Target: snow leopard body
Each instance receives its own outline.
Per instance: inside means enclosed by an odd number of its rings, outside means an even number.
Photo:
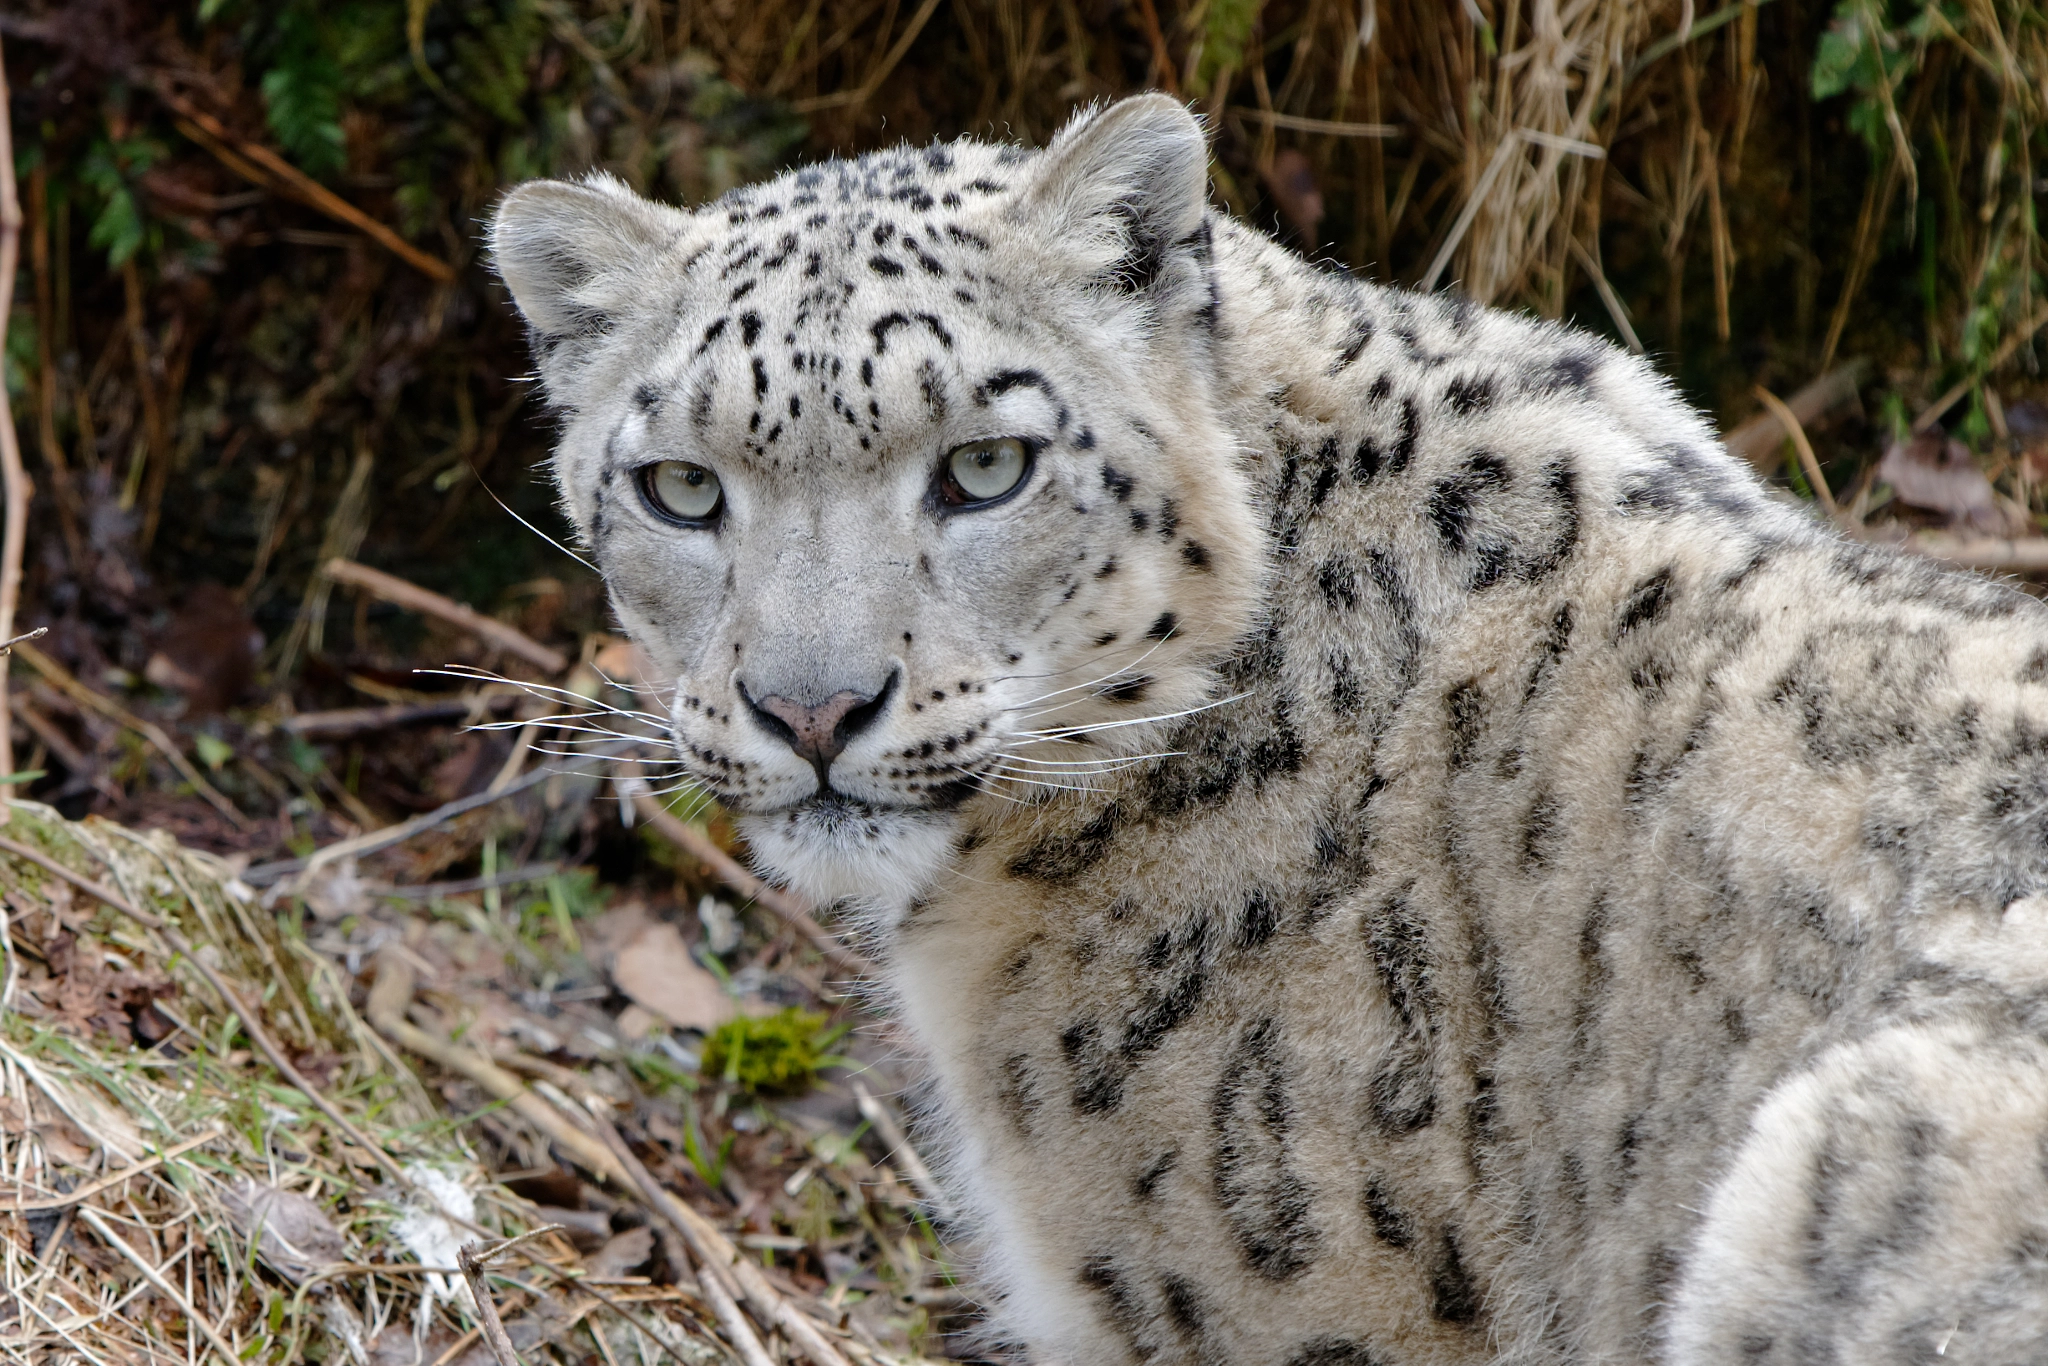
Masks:
[[[496,261],[529,323],[560,430],[561,497],[663,682],[683,767],[738,815],[771,875],[864,915],[884,996],[922,1049],[926,1123],[1001,1340],[1048,1365],[1306,1366],[1473,1362],[2015,1362],[2048,1358],[2048,613],[2018,590],[1845,539],[1765,489],[1647,366],[1578,331],[1318,269],[1208,207],[1200,128],[1157,95],[1084,115],[1041,152],[964,141],[808,166],[690,213],[647,203],[604,178],[516,190],[492,226]],[[932,492],[949,450],[992,436],[1024,440],[1033,462],[1014,497],[961,511]],[[866,699],[830,768],[802,757],[759,707],[761,697]],[[724,490],[716,523],[678,528],[650,510],[635,473],[668,459],[713,469]]]

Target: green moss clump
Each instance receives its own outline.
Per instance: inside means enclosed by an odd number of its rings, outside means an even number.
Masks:
[[[814,1084],[818,1070],[836,1060],[826,1051],[845,1030],[826,1028],[826,1016],[789,1006],[771,1016],[758,1018],[738,1017],[720,1026],[707,1037],[702,1055],[702,1072],[753,1093],[788,1095],[800,1093]]]

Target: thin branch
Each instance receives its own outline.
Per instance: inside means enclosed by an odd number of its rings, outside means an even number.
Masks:
[[[20,454],[16,430],[4,384],[0,386],[0,486],[5,490],[4,532],[0,532],[0,639],[13,638],[22,574],[28,504],[32,493]],[[17,196],[4,60],[0,60],[0,289],[0,355],[5,351],[7,316],[11,311],[23,219]],[[7,704],[7,669],[0,663],[0,773],[14,772],[10,710]],[[4,805],[0,805],[0,825],[6,821]]]
[[[160,78],[150,85],[160,99],[191,125],[179,128],[239,175],[262,187],[281,189],[329,217],[359,230],[427,276],[443,283],[455,280],[456,268],[405,241],[396,232],[333,193],[268,148],[236,137],[220,122],[168,88]]]
[[[333,580],[368,591],[376,597],[440,619],[551,674],[560,674],[570,663],[562,653],[533,640],[518,629],[391,574],[345,559],[337,558],[328,561],[321,571]]]
[[[874,965],[861,954],[848,948],[816,922],[807,906],[793,895],[771,886],[749,872],[703,832],[674,816],[649,793],[643,779],[624,775],[618,779],[631,793],[635,809],[656,831],[709,867],[715,876],[741,894],[761,905],[803,936],[836,968],[857,975],[870,975]]]
[[[50,683],[74,702],[102,714],[142,736],[159,751],[186,782],[204,799],[239,829],[250,829],[250,823],[247,817],[201,775],[168,734],[155,724],[135,715],[112,700],[86,686],[50,657],[24,640],[10,642],[12,648]]]
[[[1798,417],[1785,402],[1759,384],[1753,391],[1779,421],[1792,441],[1816,499],[1830,518],[1837,516],[1838,509],[1814,450]]]

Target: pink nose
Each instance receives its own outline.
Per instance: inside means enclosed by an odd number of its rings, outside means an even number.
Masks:
[[[823,772],[842,751],[865,718],[849,718],[851,714],[873,702],[875,698],[848,690],[836,693],[818,705],[806,705],[781,696],[774,695],[752,700],[755,710],[773,719],[770,729],[781,735],[801,757]]]

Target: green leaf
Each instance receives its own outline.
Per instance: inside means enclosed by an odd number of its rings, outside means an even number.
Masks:
[[[0,785],[10,785],[30,783],[46,776],[46,770],[36,769],[10,773],[0,776]]]
[[[195,747],[201,760],[209,770],[216,771],[228,760],[234,757],[235,751],[229,744],[208,732],[199,732],[195,737]]]
[[[1246,45],[1256,25],[1263,0],[1211,0],[1206,22],[1201,55],[1197,65],[1197,83],[1203,90],[1218,72],[1242,66]]]
[[[260,80],[270,126],[287,153],[309,174],[324,177],[340,171],[345,163],[345,141],[341,125],[343,73],[327,29],[309,6],[295,5],[282,11],[278,19],[279,43],[274,63]]]

